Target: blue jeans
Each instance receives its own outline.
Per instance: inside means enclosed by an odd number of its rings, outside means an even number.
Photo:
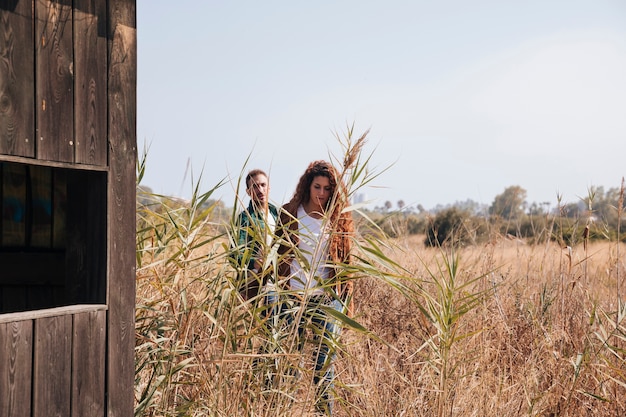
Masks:
[[[265,308],[262,313],[269,334],[277,334],[282,326],[293,330],[292,326],[297,325],[298,342],[297,346],[299,351],[303,350],[306,342],[312,343],[315,366],[313,381],[317,388],[316,405],[316,410],[329,416],[332,415],[332,388],[335,375],[334,368],[335,350],[332,346],[336,343],[341,329],[335,318],[327,312],[329,308],[343,313],[344,307],[342,302],[329,296],[312,296],[304,301],[294,296],[281,296],[276,292],[268,292],[265,297]],[[309,329],[312,336],[308,341],[306,337],[306,329]]]

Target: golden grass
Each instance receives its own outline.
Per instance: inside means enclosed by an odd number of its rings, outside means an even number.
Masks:
[[[424,301],[423,292],[432,290],[430,273],[440,270],[445,251],[424,247],[420,236],[397,240],[387,254],[408,271],[404,279],[408,288],[421,288],[409,299],[376,277],[363,277],[356,282],[356,319],[377,337],[370,337],[346,328],[337,361],[337,416],[626,416],[625,355],[626,339],[622,314],[618,319],[617,268],[624,268],[614,243],[593,243],[586,248],[563,249],[552,243],[531,246],[505,238],[487,245],[457,249],[460,259],[457,277],[460,282],[474,280],[473,285],[454,297],[483,292],[480,302],[457,318],[455,334],[467,336],[452,342],[447,359],[445,397],[441,391],[441,359],[437,351],[438,329],[415,304]],[[181,263],[144,262],[138,273],[138,322],[137,363],[147,363],[137,371],[137,397],[162,374],[167,375],[138,415],[251,416],[308,416],[313,393],[306,365],[299,379],[287,378],[265,393],[258,373],[252,370],[263,335],[250,304],[243,303],[229,285],[230,268],[220,260],[221,241],[211,245],[201,247],[202,253],[185,252],[185,260],[197,260],[194,267],[180,268]],[[296,353],[280,353],[281,363],[301,360]],[[273,361],[276,357],[266,356],[264,361]]]
[[[616,345],[614,349],[608,349],[597,335],[616,327],[608,320],[598,323],[598,311],[615,312],[617,303],[615,269],[618,264],[615,245],[604,243],[591,244],[586,255],[580,247],[573,250],[571,268],[568,251],[553,244],[534,246],[504,239],[491,244],[461,249],[461,275],[467,278],[485,276],[475,284],[491,291],[481,304],[463,317],[463,333],[477,332],[453,347],[452,393],[446,400],[444,415],[467,416],[607,416],[626,415],[624,376],[624,327],[606,342]],[[348,336],[348,353],[342,361],[344,383],[356,387],[343,393],[355,406],[346,408],[344,415],[426,416],[439,415],[435,405],[437,377],[433,372],[432,354],[423,344],[435,332],[426,318],[418,312],[413,303],[366,279],[358,287],[356,307],[360,321],[383,338],[389,346]],[[421,236],[399,242],[404,252],[395,254],[416,277],[427,277],[423,260],[432,269],[440,250],[423,248]]]
[[[355,322],[346,317],[338,317],[344,328],[342,337],[333,345],[336,353],[336,417],[418,416],[551,416],[626,416],[626,307],[624,303],[624,247],[612,242],[589,242],[567,249],[549,241],[532,246],[503,236],[484,245],[458,248],[425,248],[423,235],[390,240],[361,237],[355,246],[359,261],[352,266],[355,279]],[[294,349],[295,334],[282,330],[271,335],[262,323],[260,303],[245,301],[238,295],[236,275],[227,258],[236,235],[236,206],[227,225],[218,204],[208,204],[214,189],[200,195],[197,184],[189,204],[158,197],[155,204],[138,204],[135,416],[238,416],[263,417],[310,416],[315,397],[309,351]],[[360,151],[366,134],[354,142],[349,127],[342,161],[349,166],[342,173],[349,194],[377,176],[367,170],[368,158],[361,159]],[[260,346],[272,347],[261,352]]]

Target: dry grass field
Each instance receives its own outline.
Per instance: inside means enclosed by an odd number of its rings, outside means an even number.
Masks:
[[[609,240],[590,242],[584,239],[576,247],[564,247],[554,242],[567,240],[546,230],[543,241],[532,245],[520,240],[494,236],[486,244],[433,248],[423,246],[424,236],[389,238],[368,231],[368,235],[358,235],[354,243],[355,261],[347,277],[355,282],[354,317],[335,316],[343,330],[340,338],[331,342],[336,359],[335,416],[362,417],[476,416],[611,417],[626,416],[626,348],[625,261],[626,247]],[[135,396],[137,416],[287,417],[312,415],[316,390],[313,384],[310,344],[301,351],[295,347],[298,332],[278,325],[273,332],[264,325],[262,297],[246,301],[239,295],[237,273],[228,261],[237,232],[232,226],[238,210],[225,215],[221,205],[211,202],[212,191],[200,193],[197,186],[190,201],[182,202],[160,196],[142,195],[137,210],[137,278]],[[346,138],[343,178],[350,192],[372,180],[359,153],[366,133],[353,145],[351,129]],[[623,207],[623,183],[617,207]],[[145,159],[139,166],[139,181],[145,165]]]
[[[610,242],[564,249],[551,242],[532,246],[503,237],[485,245],[451,249],[424,248],[422,235],[379,242],[372,263],[356,275],[355,322],[346,321],[342,337],[336,347],[336,416],[626,416],[626,307],[618,301],[624,298],[624,248]],[[185,223],[174,223],[171,210],[140,230],[138,237],[136,380],[136,416],[309,416],[315,391],[307,355],[290,348],[288,334],[283,341],[271,340],[260,324],[258,304],[243,301],[234,288],[234,274],[224,257],[228,249],[226,238],[210,220],[210,212],[196,217],[193,209],[183,209]],[[259,354],[259,345],[274,344],[274,353]],[[272,374],[281,375],[268,387],[263,381]],[[297,376],[288,370],[298,368]]]
[[[626,416],[624,349],[626,345],[623,304],[618,318],[615,313],[618,309],[617,266],[623,271],[624,247],[619,261],[615,244],[603,243],[591,245],[585,254],[583,248],[563,249],[551,243],[534,247],[505,239],[480,247],[471,247],[458,250],[458,268],[456,274],[456,295],[449,287],[444,290],[429,282],[435,277],[450,282],[448,272],[440,273],[444,255],[439,249],[425,249],[416,238],[400,241],[393,256],[401,260],[422,289],[417,300],[410,300],[391,291],[374,280],[366,279],[358,286],[357,313],[360,321],[383,339],[388,345],[346,334],[348,354],[343,358],[345,384],[355,388],[342,393],[353,406],[346,407],[344,415],[375,416]],[[439,313],[422,314],[414,302],[426,303],[425,292],[437,297]],[[450,328],[446,330],[445,323],[433,323],[432,318],[445,312],[447,301],[453,305],[447,318],[452,320]],[[446,331],[454,331],[454,336],[446,341]],[[464,310],[469,299],[479,298]],[[471,285],[461,288],[468,281]]]

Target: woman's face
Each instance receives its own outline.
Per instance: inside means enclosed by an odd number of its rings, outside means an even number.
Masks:
[[[329,178],[320,175],[313,178],[310,188],[310,201],[316,208],[320,210],[324,210],[331,196],[332,188]]]

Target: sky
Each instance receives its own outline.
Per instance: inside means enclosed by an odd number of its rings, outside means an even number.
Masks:
[[[626,170],[626,0],[427,1],[417,0],[256,1],[137,0],[138,68],[137,101],[137,137],[140,155],[147,149],[146,172],[141,184],[157,193],[189,199],[194,183],[205,193],[223,182],[212,195],[231,207],[236,201],[237,179],[251,168],[261,168],[270,174],[272,201],[279,205],[290,198],[299,177],[310,162],[343,154],[337,137],[344,137],[351,126],[357,136],[370,129],[363,154],[370,157],[368,168],[377,177],[358,191],[373,206],[382,206],[387,201],[428,208],[469,200],[488,205],[508,187],[518,185],[526,190],[528,203],[576,202],[587,196],[590,187],[619,188]]]

